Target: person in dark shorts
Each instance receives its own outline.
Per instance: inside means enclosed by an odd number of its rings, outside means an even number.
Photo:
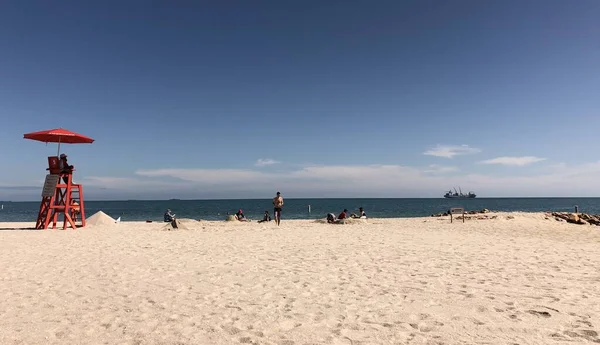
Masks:
[[[273,198],[274,212],[275,221],[278,226],[280,225],[282,206],[284,205],[284,201],[282,196],[280,192],[276,192],[276,197]]]

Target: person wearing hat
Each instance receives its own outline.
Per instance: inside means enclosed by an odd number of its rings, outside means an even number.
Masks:
[[[172,213],[170,209],[167,209],[164,214],[164,222],[173,222],[171,221],[175,220],[175,214]]]
[[[64,174],[72,174],[74,167],[73,165],[69,165],[67,161],[67,155],[63,153],[63,154],[60,155],[59,164],[59,169],[61,169],[61,173]],[[68,177],[64,175],[63,180],[66,183],[68,183]]]
[[[238,209],[240,210],[235,214],[236,219],[239,221],[247,221],[247,220],[244,215],[242,209]]]
[[[273,198],[274,212],[275,221],[278,226],[280,225],[281,215],[282,205],[283,207],[284,202],[280,192],[276,192],[276,197]]]

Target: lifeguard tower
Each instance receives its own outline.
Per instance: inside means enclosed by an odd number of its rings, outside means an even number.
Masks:
[[[76,144],[93,143],[95,139],[61,128],[42,131],[29,133],[24,134],[24,138],[37,141],[58,143],[57,156],[48,157],[48,171],[42,192],[42,199],[36,223],[36,229],[47,229],[52,221],[52,228],[56,230],[56,226],[59,219],[63,222],[63,230],[70,226],[73,230],[78,227],[76,223],[79,222],[79,227],[84,227],[86,224],[83,192],[81,184],[77,184],[73,183],[73,173],[75,169],[67,170],[60,169],[60,161],[58,156],[61,143]]]
[[[85,209],[82,185],[73,183],[73,171],[62,171],[59,167],[59,156],[48,157],[48,171],[42,192],[42,199],[36,223],[36,229],[47,229],[52,222],[52,228],[56,230],[56,226],[59,219],[63,222],[63,229],[70,227],[76,230],[77,226],[76,222],[80,222],[80,227],[84,227],[86,222],[85,215]]]

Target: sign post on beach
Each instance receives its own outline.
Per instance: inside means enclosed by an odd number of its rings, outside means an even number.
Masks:
[[[453,215],[456,214],[462,214],[462,219],[464,224],[465,220],[465,212],[464,208],[460,207],[462,208],[451,208],[449,212],[450,214],[451,224],[453,221]]]

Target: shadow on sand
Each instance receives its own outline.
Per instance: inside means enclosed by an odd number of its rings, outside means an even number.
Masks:
[[[0,228],[0,231],[5,230],[19,230],[36,231],[40,231],[44,229],[37,229],[34,227],[13,227],[11,228]]]

